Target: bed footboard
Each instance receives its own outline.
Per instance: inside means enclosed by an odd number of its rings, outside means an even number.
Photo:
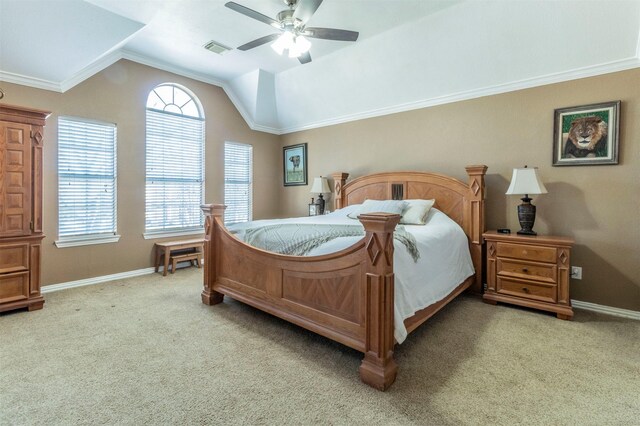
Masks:
[[[355,245],[339,252],[321,256],[305,257],[279,255],[249,246],[228,233],[223,224],[224,205],[202,205],[205,216],[205,250],[203,304],[212,305],[220,303],[226,295],[365,353],[360,369],[361,380],[375,388],[385,391],[396,378],[397,366],[393,358],[394,338],[394,311],[393,232],[400,219],[399,215],[376,213],[358,217],[365,227],[365,237]]]

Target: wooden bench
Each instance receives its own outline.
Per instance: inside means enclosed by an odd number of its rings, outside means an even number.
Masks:
[[[172,275],[176,269],[177,263],[184,261],[189,261],[191,266],[195,261],[195,265],[199,268],[201,267],[201,261],[202,253],[197,251],[196,252],[188,253],[177,255],[172,255],[170,260],[172,265],[171,270]]]
[[[196,261],[196,267],[201,267],[200,259],[203,254],[204,239],[194,239],[190,240],[155,243],[155,272],[159,271],[160,262],[162,257],[164,257],[164,267],[163,276],[166,276],[169,269],[169,263],[172,266],[171,273],[174,273],[178,262],[183,261]]]

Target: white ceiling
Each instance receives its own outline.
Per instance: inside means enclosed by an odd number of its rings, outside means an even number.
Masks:
[[[63,92],[123,57],[223,87],[252,129],[282,133],[400,111],[640,66],[640,0],[593,1],[485,0],[325,0],[307,24],[358,31],[361,35],[356,43],[312,39],[312,63],[302,65],[295,59],[277,56],[267,44],[245,52],[234,50],[220,56],[202,48],[211,39],[233,48],[274,32],[273,28],[224,7],[226,0],[0,0],[0,80]],[[286,7],[282,0],[234,0],[271,18]]]

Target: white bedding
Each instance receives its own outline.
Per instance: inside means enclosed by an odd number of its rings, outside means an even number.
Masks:
[[[415,236],[420,254],[420,259],[415,263],[404,245],[394,240],[395,303],[394,334],[397,342],[402,343],[408,334],[403,321],[418,311],[444,298],[457,286],[474,273],[474,268],[468,248],[468,240],[460,226],[439,210],[432,208],[429,213],[425,225],[404,225],[406,230]],[[243,230],[252,227],[284,223],[354,224],[354,220],[346,216],[360,205],[352,205],[327,215],[285,219],[263,220],[232,225],[228,227],[238,238],[243,239]],[[356,243],[362,237],[341,237],[323,244],[310,252],[309,256],[320,255],[339,251]]]

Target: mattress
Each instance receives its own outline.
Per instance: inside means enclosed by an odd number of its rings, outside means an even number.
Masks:
[[[397,342],[402,343],[408,334],[403,320],[412,316],[418,311],[445,298],[456,287],[475,272],[468,247],[468,240],[463,230],[458,224],[436,208],[432,208],[429,212],[425,225],[403,225],[407,231],[415,236],[420,256],[415,262],[404,245],[394,240],[395,303],[394,314],[394,336]],[[263,220],[231,225],[227,229],[242,241],[245,230],[249,228],[285,223],[353,224],[355,220],[346,216],[360,206],[352,205],[326,215],[285,219]],[[340,237],[327,242],[308,253],[309,256],[322,255],[342,250],[358,242],[363,237]]]

